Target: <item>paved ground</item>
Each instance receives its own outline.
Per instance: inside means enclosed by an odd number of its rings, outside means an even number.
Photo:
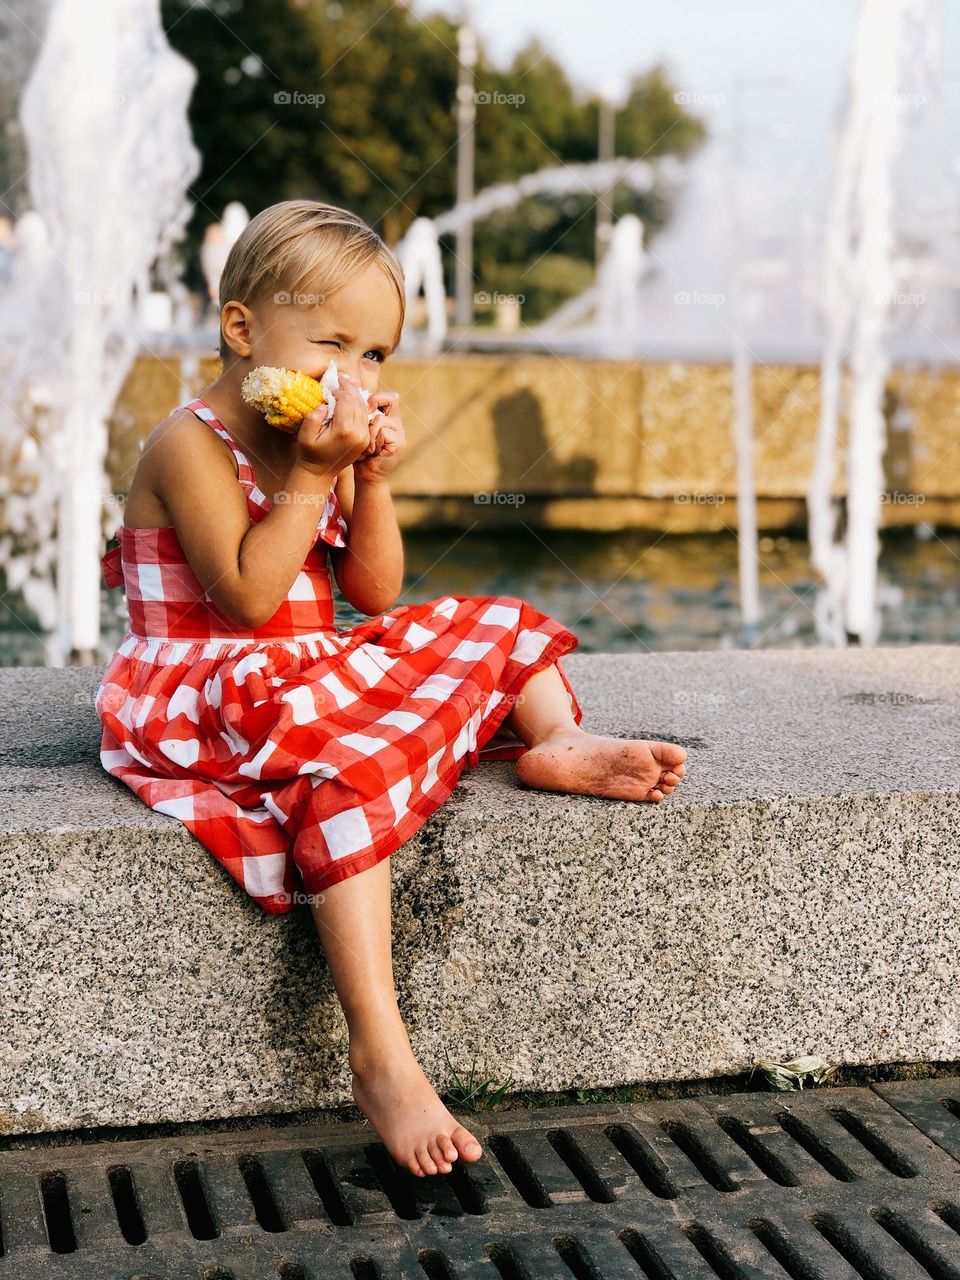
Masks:
[[[960,1274],[960,1078],[861,1087],[704,1097],[685,1101],[495,1113],[469,1121],[486,1148],[482,1161],[432,1178],[418,1180],[394,1165],[367,1125],[304,1125],[104,1144],[94,1143],[0,1153],[0,1279],[162,1280],[414,1280],[717,1280],[955,1280]]]

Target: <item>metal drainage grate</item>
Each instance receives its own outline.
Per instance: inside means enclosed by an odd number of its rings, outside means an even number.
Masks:
[[[393,1280],[631,1280],[960,1280],[960,1078],[852,1089],[714,1096],[676,1102],[502,1113],[474,1126],[486,1150],[483,1160],[430,1179],[417,1179],[396,1166],[368,1129],[324,1125],[10,1152],[0,1154],[0,1280]]]

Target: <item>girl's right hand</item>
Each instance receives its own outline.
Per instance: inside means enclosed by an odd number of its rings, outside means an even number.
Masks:
[[[345,374],[340,373],[341,389],[336,396],[335,412],[330,422],[325,422],[325,412],[322,406],[308,413],[299,425],[296,435],[297,462],[313,472],[338,474],[364,454],[369,443],[368,409],[356,383]]]

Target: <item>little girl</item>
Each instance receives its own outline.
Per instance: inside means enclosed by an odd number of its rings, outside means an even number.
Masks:
[[[220,284],[222,374],[156,427],[146,442],[130,489],[117,545],[103,557],[106,583],[125,588],[131,628],[112,658],[97,691],[102,765],[153,809],[179,819],[266,912],[281,913],[308,902],[348,1025],[353,1095],[393,1158],[417,1176],[451,1171],[453,1160],[477,1161],[481,1144],[445,1108],[414,1057],[395,999],[391,946],[389,857],[450,795],[464,769],[484,760],[513,760],[520,783],[539,789],[659,802],[679,784],[687,752],[675,745],[592,735],[579,727],[583,713],[559,659],[579,644],[571,630],[516,597],[444,597],[420,604],[397,604],[403,578],[402,543],[391,499],[390,477],[406,445],[396,392],[379,390],[380,365],[397,346],[405,313],[401,268],[378,235],[353,213],[321,203],[298,199],[273,205],[254,217],[229,252]],[[333,358],[342,381],[331,422],[315,409],[292,434],[273,428],[241,396],[243,376],[258,365],[281,366],[319,378]],[[337,632],[329,568],[342,595],[369,620]]]

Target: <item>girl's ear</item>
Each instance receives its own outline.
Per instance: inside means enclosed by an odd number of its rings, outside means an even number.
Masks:
[[[221,331],[226,342],[232,351],[237,355],[244,358],[250,355],[251,347],[250,323],[252,316],[250,309],[236,299],[226,302],[221,310]]]

